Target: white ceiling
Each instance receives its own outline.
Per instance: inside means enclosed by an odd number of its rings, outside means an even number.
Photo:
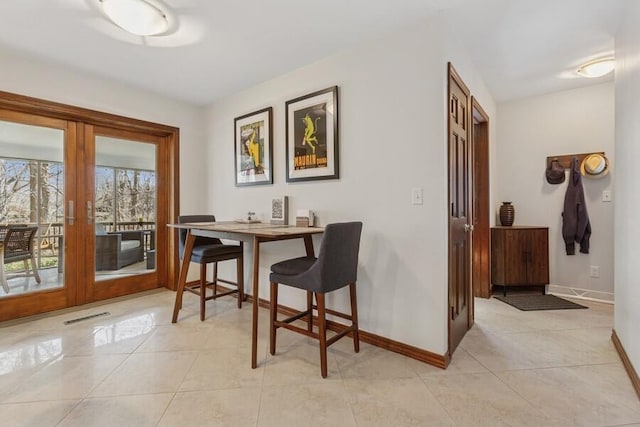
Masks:
[[[497,102],[595,83],[577,77],[573,71],[585,60],[613,52],[613,39],[625,0],[321,0],[161,0],[180,24],[172,34],[161,38],[132,36],[107,21],[101,13],[97,0],[1,0],[0,5],[0,48],[69,66],[198,105],[207,105],[223,97],[350,47],[421,22],[439,13],[467,49]]]

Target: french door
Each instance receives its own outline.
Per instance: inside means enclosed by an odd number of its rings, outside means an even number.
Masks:
[[[80,279],[74,262],[80,255],[78,246],[72,243],[78,240],[78,227],[66,226],[66,216],[73,215],[73,203],[78,193],[75,184],[78,180],[77,168],[67,166],[77,164],[79,151],[76,122],[26,114],[12,111],[0,110],[0,223],[6,230],[15,227],[37,227],[39,233],[28,242],[15,242],[15,251],[6,239],[0,242],[3,246],[3,256],[0,260],[4,282],[0,292],[0,321],[75,305],[78,301],[76,288]],[[13,253],[26,249],[35,253],[36,265],[32,265],[34,260],[12,262]],[[45,249],[42,243],[45,234],[52,250]],[[52,224],[53,228],[44,229],[43,224]],[[34,268],[39,274],[35,277]]]
[[[158,164],[166,164],[162,148],[162,138],[158,136],[92,125],[83,125],[85,146],[84,177],[80,194],[81,235],[89,237],[82,241],[83,251],[88,259],[83,265],[81,275],[86,281],[86,287],[79,292],[82,300],[94,301],[156,288],[164,280],[159,280],[158,271],[163,271],[164,263],[157,253],[160,248],[158,242],[166,239],[166,225],[168,221],[166,211],[157,208],[163,203],[158,203]]]
[[[3,282],[0,288],[0,321],[8,320],[165,286],[173,282],[176,262],[168,263],[174,237],[167,234],[166,224],[175,220],[176,193],[177,129],[42,101],[47,112],[61,110],[53,116],[4,108],[0,91],[0,247]],[[15,244],[2,241],[3,230],[34,229],[34,237],[21,249],[31,254],[25,259],[16,253]],[[17,100],[27,100],[30,106],[33,99],[12,95]]]

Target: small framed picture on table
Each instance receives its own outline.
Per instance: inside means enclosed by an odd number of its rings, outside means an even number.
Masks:
[[[288,196],[279,196],[272,199],[271,214],[270,223],[277,225],[288,225]]]

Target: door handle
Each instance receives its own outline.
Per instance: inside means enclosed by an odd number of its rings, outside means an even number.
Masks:
[[[68,203],[68,211],[67,209],[68,216],[66,216],[66,218],[68,222],[69,225],[73,225],[74,223],[75,218],[74,213],[74,201],[70,200]]]
[[[465,224],[464,227],[465,232],[473,232],[474,230],[474,226],[470,224]]]
[[[92,224],[94,218],[93,215],[93,210],[92,201],[87,201],[87,207],[86,205],[87,215],[87,224]]]

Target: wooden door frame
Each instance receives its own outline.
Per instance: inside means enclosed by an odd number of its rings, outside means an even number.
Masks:
[[[474,297],[490,298],[491,294],[490,273],[490,174],[489,147],[489,135],[490,129],[489,116],[473,95],[471,99],[472,110],[472,140],[473,170],[472,193],[473,206],[472,211],[474,229],[472,247],[472,284]]]
[[[166,206],[169,206],[167,213],[167,222],[172,223],[176,222],[179,208],[179,128],[88,109],[7,92],[0,91],[0,109],[50,118],[65,120],[73,124],[73,135],[68,136],[76,139],[82,136],[84,124],[108,127],[125,131],[145,133],[161,137],[163,142],[161,150],[165,150],[167,162],[164,166],[167,179]],[[179,270],[177,251],[177,234],[164,231],[167,251],[166,256],[163,260],[157,260],[158,280],[158,285],[174,290],[177,274]],[[27,316],[63,307],[49,307],[44,310],[37,304],[27,304],[19,310],[12,310],[11,317],[0,316],[0,321]],[[10,299],[16,301],[19,296],[3,297],[2,301]],[[77,298],[76,294],[70,304],[74,304]],[[158,225],[164,228],[164,223]],[[83,211],[77,208],[77,212]],[[159,268],[164,265],[164,269]]]

